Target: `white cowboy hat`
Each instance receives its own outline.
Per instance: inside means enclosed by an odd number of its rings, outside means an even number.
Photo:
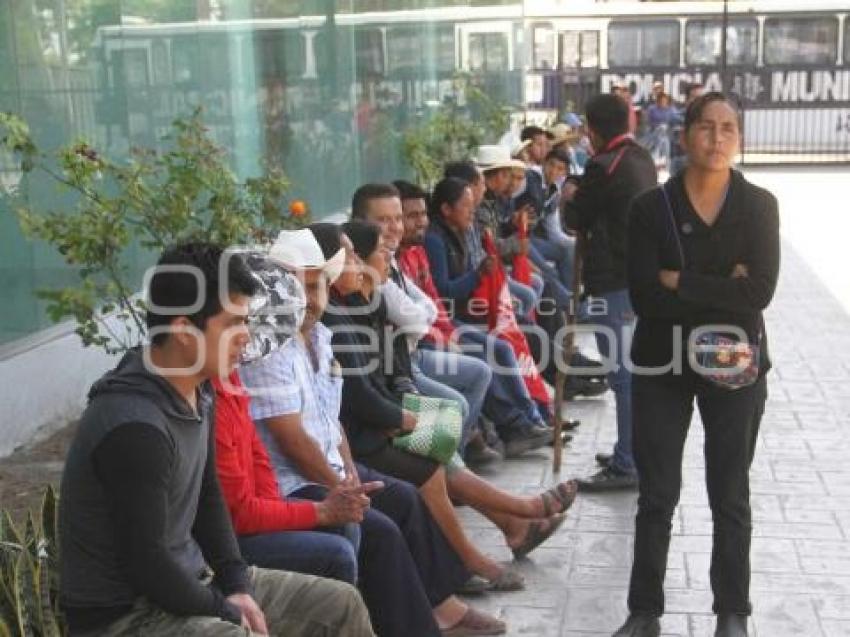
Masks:
[[[322,270],[332,284],[342,272],[345,260],[345,252],[342,248],[329,259],[325,259],[322,250],[313,233],[308,229],[304,228],[299,230],[289,231],[281,231],[269,250],[268,258],[272,261],[289,270]]]
[[[521,168],[525,170],[526,166],[524,162],[512,158],[510,149],[505,146],[499,145],[483,145],[479,147],[475,160],[475,163],[482,172],[505,168]]]

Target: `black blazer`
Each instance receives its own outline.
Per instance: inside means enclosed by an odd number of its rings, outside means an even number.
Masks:
[[[652,189],[635,200],[630,214],[628,238],[628,273],[630,297],[637,316],[637,324],[632,346],[632,361],[640,366],[661,366],[672,362],[674,340],[679,340],[673,330],[678,326],[685,340],[694,327],[709,325],[733,325],[743,328],[751,339],[760,339],[762,351],[761,374],[770,368],[762,310],[770,303],[776,287],[780,262],[779,216],[776,198],[767,191],[750,183],[737,171],[733,170],[727,198],[715,223],[708,227],[692,208],[685,191],[682,173],[672,178],[664,185],[670,199],[685,261],[683,269],[669,213],[660,188]],[[678,291],[670,291],[661,285],[658,275],[660,269],[681,270]],[[736,264],[745,264],[749,270],[746,278],[730,278]]]
[[[629,137],[624,137],[593,157],[588,163],[581,179],[573,201],[566,203],[563,212],[566,225],[580,233],[584,238],[584,254],[583,281],[586,291],[592,295],[627,289],[626,262],[626,242],[628,213],[633,200],[647,190],[657,185],[657,172],[652,158],[647,151]]]

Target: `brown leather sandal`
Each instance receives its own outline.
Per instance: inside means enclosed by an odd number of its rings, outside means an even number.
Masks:
[[[562,525],[566,518],[565,514],[561,513],[546,519],[546,524],[544,527],[544,521],[532,521],[529,525],[526,535],[521,544],[512,550],[515,559],[520,559],[526,556],[535,549],[552,536],[558,528]]]
[[[571,480],[557,484],[547,491],[541,494],[544,510],[544,516],[549,517],[553,515],[566,512],[572,505],[578,492],[578,483],[574,480]],[[556,510],[555,507],[556,503],[561,506]]]

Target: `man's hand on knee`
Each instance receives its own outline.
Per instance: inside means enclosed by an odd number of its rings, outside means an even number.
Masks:
[[[242,613],[242,625],[250,630],[254,633],[261,635],[269,635],[264,614],[255,601],[250,595],[242,593],[237,593],[227,597],[227,601],[237,606]]]

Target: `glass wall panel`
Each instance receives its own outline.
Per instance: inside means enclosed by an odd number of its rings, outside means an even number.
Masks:
[[[157,145],[175,118],[189,115],[196,106],[203,106],[205,122],[216,139],[228,149],[234,169],[243,177],[260,174],[266,164],[281,165],[292,182],[291,197],[305,198],[315,218],[346,209],[355,188],[365,182],[412,176],[400,153],[403,131],[446,99],[457,99],[455,77],[463,45],[468,46],[476,81],[490,93],[518,101],[521,82],[510,56],[518,54],[515,0],[32,0],[0,3],[0,108],[21,114],[30,125],[40,147],[49,151],[83,136],[112,158],[126,157],[132,145]],[[0,206],[0,287],[8,296],[0,317],[0,343],[11,341],[51,325],[34,290],[75,282],[77,276],[51,247],[23,238],[13,212]],[[38,177],[21,183],[28,200],[38,209],[66,210],[73,204],[48,181]],[[125,259],[137,277],[151,263],[154,255],[133,248]],[[0,156],[0,180],[17,181],[9,158]],[[499,33],[463,31],[478,22],[497,25]],[[458,12],[432,11],[457,6]],[[502,16],[498,6],[510,5]]]

